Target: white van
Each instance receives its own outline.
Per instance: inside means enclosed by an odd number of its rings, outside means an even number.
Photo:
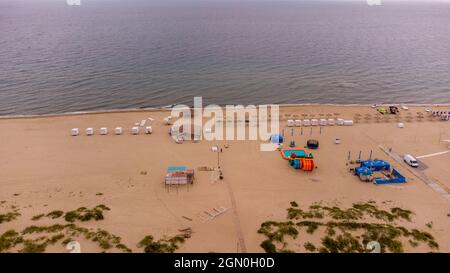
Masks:
[[[412,167],[416,168],[419,167],[419,164],[416,158],[415,159],[412,155],[406,154],[404,157],[404,161],[409,165]]]

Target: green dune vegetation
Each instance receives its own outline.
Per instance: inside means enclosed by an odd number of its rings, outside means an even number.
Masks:
[[[96,229],[79,226],[76,222],[100,221],[105,217],[104,212],[110,211],[110,208],[104,205],[99,205],[91,209],[84,207],[79,208],[75,210],[66,212],[59,210],[52,211],[46,214],[42,213],[32,217],[32,221],[39,221],[45,217],[60,222],[50,225],[32,225],[25,228],[21,232],[11,229],[6,231],[0,235],[0,253],[11,251],[25,253],[38,253],[45,252],[48,246],[59,243],[65,246],[72,241],[82,238],[97,244],[100,249],[105,252],[109,251],[132,252],[122,241],[120,237],[100,228]],[[191,235],[190,230],[170,238],[164,238],[154,241],[153,236],[148,235],[138,243],[138,247],[143,248],[145,253],[165,253],[174,252]],[[13,221],[21,214],[15,212],[0,215],[0,223]]]
[[[380,209],[375,202],[371,201],[366,203],[354,203],[352,207],[343,209],[336,206],[324,206],[320,204],[313,204],[306,210],[301,209],[294,200],[287,210],[287,220],[282,222],[270,221],[263,222],[258,232],[266,237],[260,245],[267,253],[284,252],[295,252],[289,246],[303,246],[303,249],[295,249],[299,251],[329,253],[368,252],[367,245],[373,241],[380,243],[380,252],[404,252],[406,241],[413,249],[423,243],[432,251],[436,251],[440,248],[432,235],[428,232],[415,229],[409,229],[401,225],[411,221],[413,212],[397,207],[390,208],[386,210]],[[430,230],[433,224],[427,224]],[[315,240],[313,243],[307,239]]]

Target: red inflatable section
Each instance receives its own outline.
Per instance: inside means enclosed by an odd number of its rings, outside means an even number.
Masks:
[[[313,171],[314,169],[314,160],[310,159],[308,159],[302,158],[301,161],[301,169],[304,171]]]

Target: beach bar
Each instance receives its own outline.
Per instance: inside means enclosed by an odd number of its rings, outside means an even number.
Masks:
[[[169,166],[167,169],[167,173],[165,178],[165,182],[166,186],[169,185],[182,185],[193,184],[194,178],[194,170],[190,170],[188,169],[184,166]]]

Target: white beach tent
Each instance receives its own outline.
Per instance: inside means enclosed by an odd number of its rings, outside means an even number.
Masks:
[[[295,126],[298,127],[302,126],[302,121],[300,120],[295,120]]]
[[[152,134],[153,130],[152,132],[152,127],[151,126],[147,126],[145,129],[145,133],[148,134]]]
[[[316,119],[311,119],[311,126],[318,126],[319,125],[319,121]]]
[[[140,130],[139,131],[139,127],[135,126],[136,127],[132,127],[131,132],[133,135],[138,135]]]
[[[71,130],[71,135],[74,136],[78,136],[79,134],[79,128],[74,128],[72,129]]]
[[[92,128],[86,128],[86,130],[85,131],[87,136],[92,136],[94,133],[94,129]]]
[[[121,127],[116,127],[115,130],[115,134],[117,135],[121,135],[123,132],[123,128]]]
[[[330,118],[329,120],[328,118],[328,125],[332,126],[335,125],[335,120]]]
[[[294,120],[290,120],[292,119],[288,120],[287,121],[287,126],[289,127],[293,127],[295,123],[294,124]]]
[[[336,124],[340,126],[344,125],[344,119],[338,118]]]
[[[100,129],[100,135],[107,135],[108,133],[108,128],[104,127],[103,127],[101,128]]]
[[[303,125],[303,126],[307,127],[311,125],[311,121],[308,119],[304,119],[302,123]]]
[[[327,120],[325,119],[320,119],[319,123],[321,127],[322,126],[326,126],[327,124]]]

